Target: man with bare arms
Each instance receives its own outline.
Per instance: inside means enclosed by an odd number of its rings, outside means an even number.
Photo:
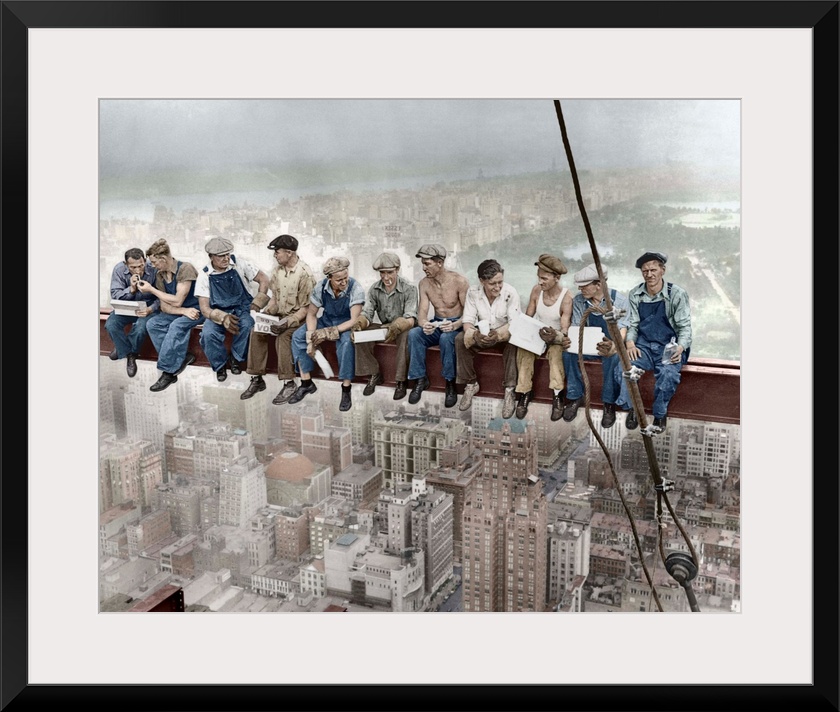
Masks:
[[[540,337],[547,345],[544,354],[549,363],[549,386],[553,392],[551,420],[556,421],[562,417],[564,409],[563,395],[565,383],[565,372],[562,353],[569,345],[568,332],[572,316],[572,296],[567,288],[561,286],[560,279],[568,270],[559,257],[543,253],[537,260],[537,284],[532,288],[525,313],[546,325],[539,332]],[[516,391],[518,398],[515,414],[521,420],[527,415],[528,407],[533,397],[533,380],[536,354],[520,347],[517,352],[518,381]]]
[[[456,382],[456,335],[462,331],[463,324],[461,319],[470,283],[465,276],[446,268],[444,264],[447,252],[444,246],[437,244],[425,244],[418,250],[416,257],[420,258],[425,276],[419,283],[419,304],[417,316],[418,325],[409,331],[408,339],[410,364],[407,379],[414,382],[409,398],[410,405],[419,402],[422,392],[430,386],[426,368],[426,352],[429,347],[437,345],[441,351],[442,375],[445,380],[445,407],[451,408],[457,403]]]

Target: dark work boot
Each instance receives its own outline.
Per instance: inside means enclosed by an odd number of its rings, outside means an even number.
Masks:
[[[407,393],[406,382],[404,381],[397,381],[396,384],[393,397],[394,400],[400,400],[405,397]]]
[[[445,400],[444,404],[446,408],[454,407],[457,402],[457,396],[455,380],[446,380],[445,387]]]
[[[607,429],[611,428],[614,424],[616,420],[616,409],[615,404],[609,403],[604,403],[603,408],[603,414],[601,424],[602,428]]]

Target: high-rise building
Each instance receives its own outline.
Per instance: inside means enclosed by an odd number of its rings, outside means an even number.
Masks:
[[[465,611],[544,611],[546,606],[547,560],[547,505],[538,471],[534,426],[523,420],[498,418],[488,423],[486,439],[482,451],[484,460],[482,472],[475,478],[471,498],[465,505],[463,525],[463,602]]]
[[[243,454],[221,470],[220,479],[219,524],[237,527],[244,527],[255,513],[267,504],[266,492],[265,469],[252,454]]]
[[[393,411],[374,422],[375,463],[383,469],[385,487],[410,483],[414,475],[423,475],[431,469],[439,466],[444,449],[453,447],[456,441],[464,434],[466,427],[462,421],[430,415],[422,410],[416,414],[411,414]]]
[[[352,435],[350,429],[343,427],[325,426],[323,412],[314,414],[310,413],[302,414],[300,418],[301,428],[301,454],[307,457],[314,462],[330,466],[334,475],[339,473],[352,464]]]
[[[155,393],[148,391],[153,379],[146,383],[142,377],[147,371],[139,372],[126,389],[125,402],[126,434],[130,438],[151,442],[163,453],[164,447],[164,433],[176,427],[179,421],[177,392],[174,388]]]
[[[426,593],[434,593],[453,573],[453,515],[454,511],[452,495],[442,491],[437,491],[422,477],[416,477],[412,483],[413,494],[415,503],[411,511],[411,545],[415,551],[423,551],[425,558]]]
[[[548,526],[548,605],[557,605],[561,602],[567,590],[577,577],[587,578],[589,571],[590,536],[589,523],[591,512],[588,506],[549,503],[548,508],[548,515],[551,522]]]
[[[240,397],[245,387],[245,382],[233,380],[223,384],[217,383],[205,383],[202,390],[202,400],[206,403],[218,405],[218,416],[220,421],[229,423],[235,427],[250,432],[254,440],[265,440],[269,436],[267,404],[269,395],[269,390],[258,393],[254,398],[243,400]]]
[[[245,453],[253,452],[251,432],[224,423],[197,424],[185,423],[165,433],[164,440],[167,468],[171,479],[181,476],[192,478],[212,479],[218,481],[221,470]]]
[[[119,441],[111,436],[100,441],[99,471],[100,481],[100,494],[99,511],[103,512],[117,505],[131,501],[142,507],[150,507],[152,499],[152,492],[163,479],[161,448],[151,442],[131,439]]]

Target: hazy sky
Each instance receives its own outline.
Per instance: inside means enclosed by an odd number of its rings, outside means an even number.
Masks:
[[[100,105],[100,167],[102,177],[175,168],[202,168],[304,161],[326,162],[338,159],[364,160],[479,159],[487,175],[517,171],[549,169],[553,157],[559,169],[567,167],[559,126],[552,99],[414,100],[381,99],[249,100],[101,100]],[[688,161],[731,168],[738,166],[740,147],[740,103],[736,100],[560,100],[577,169],[661,164],[666,161]]]

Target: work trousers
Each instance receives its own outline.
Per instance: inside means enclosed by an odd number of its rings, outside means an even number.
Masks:
[[[294,380],[295,374],[291,343],[295,328],[289,328],[277,335],[261,333],[251,330],[248,351],[246,373],[250,375],[265,375],[267,371],[267,366],[269,350],[269,344],[273,341],[277,356],[277,371],[278,379],[284,381]]]
[[[464,342],[464,333],[460,332],[457,336],[455,343],[456,347],[457,376],[456,382],[460,384],[472,382],[477,382],[478,378],[474,365],[475,354],[483,350],[476,345],[467,348]],[[503,384],[505,388],[517,386],[517,347],[508,342],[505,346],[503,353],[503,363],[504,377]]]
[[[375,342],[365,342],[355,344],[356,370],[356,376],[367,376],[380,373],[380,368],[374,354]],[[397,349],[395,360],[396,364],[395,381],[406,381],[409,361],[408,342],[409,329],[399,334],[395,342]],[[390,324],[371,324],[364,330],[387,328]]]
[[[535,353],[518,347],[516,361],[518,376],[516,391],[520,393],[526,393],[532,391],[535,362],[538,357]],[[565,380],[565,371],[563,361],[563,350],[560,344],[549,344],[543,356],[549,361],[549,388],[560,391],[564,388]]]

